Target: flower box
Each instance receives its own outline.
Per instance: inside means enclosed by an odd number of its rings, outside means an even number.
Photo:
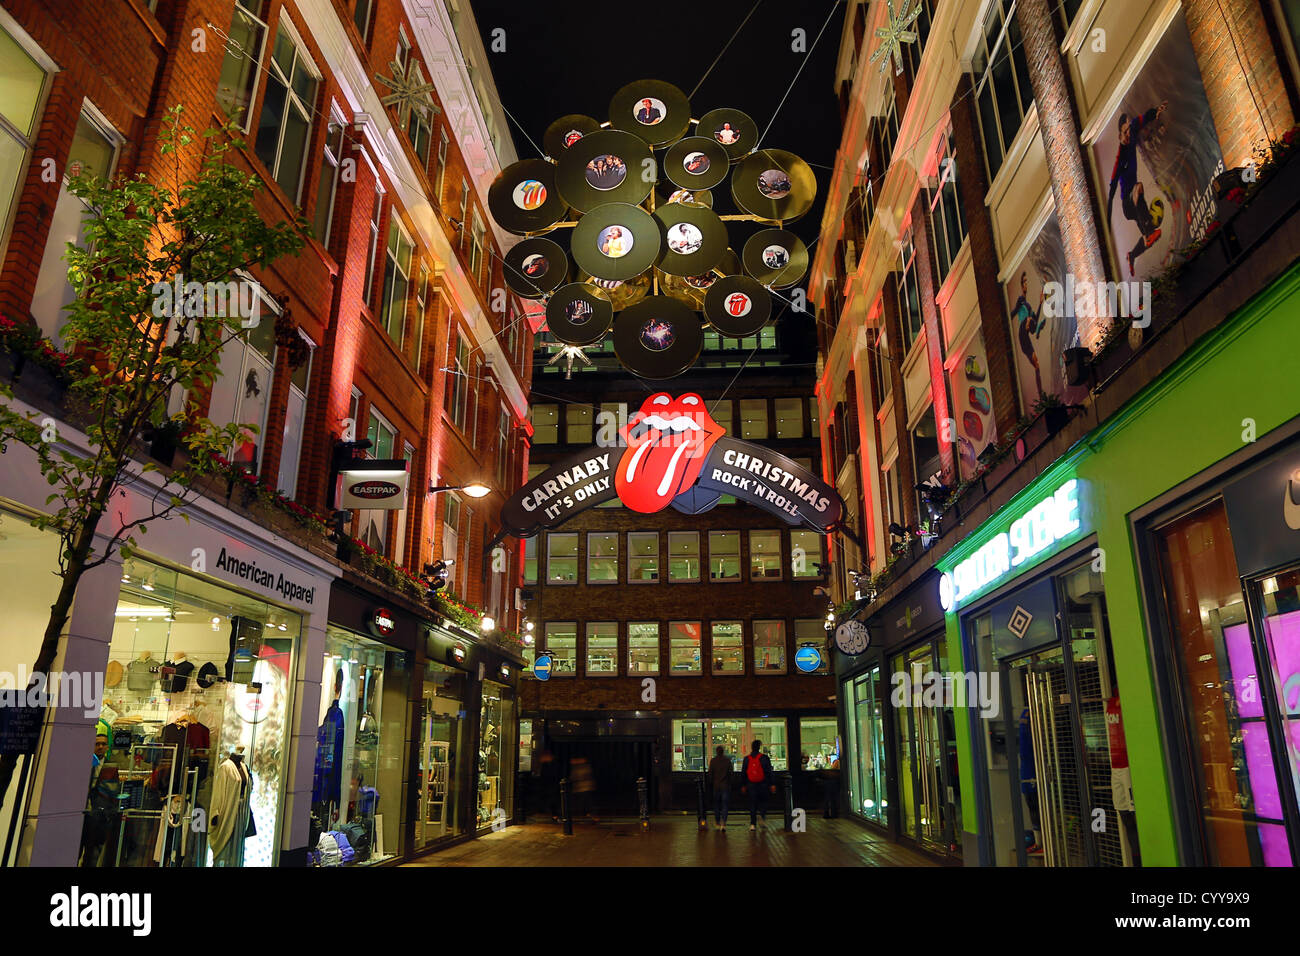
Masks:
[[[1274,169],[1267,179],[1259,183],[1258,188],[1230,222],[1231,229],[1242,249],[1248,249],[1270,232],[1277,224],[1290,216],[1300,199],[1300,163],[1294,154],[1298,151],[1293,149],[1288,157]]]

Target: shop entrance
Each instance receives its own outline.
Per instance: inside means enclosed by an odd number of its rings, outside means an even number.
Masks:
[[[959,855],[960,805],[957,765],[955,723],[949,695],[945,690],[943,706],[934,706],[924,702],[923,688],[936,681],[946,690],[948,665],[947,640],[941,636],[894,656],[892,660],[893,682],[892,698],[897,736],[898,795],[901,808],[901,833],[939,852]],[[908,678],[900,686],[899,674]]]
[[[653,770],[653,740],[603,738],[575,739],[553,738],[552,749],[558,763],[560,777],[569,777],[571,806],[575,820],[588,811],[583,800],[589,800],[591,814],[598,816],[635,816],[639,814],[637,779],[646,778],[651,813],[657,809],[657,790]],[[589,798],[574,789],[584,773],[580,765],[585,759],[594,787]]]

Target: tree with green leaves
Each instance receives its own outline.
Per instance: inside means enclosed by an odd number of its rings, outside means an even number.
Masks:
[[[218,425],[197,414],[194,404],[169,415],[169,401],[178,388],[188,395],[210,389],[218,374],[222,349],[257,325],[260,314],[230,316],[231,294],[247,282],[248,271],[299,250],[304,222],[264,223],[253,202],[261,181],[232,162],[241,146],[235,126],[207,128],[201,138],[181,122],[181,106],[167,111],[158,141],[158,165],[167,175],[103,181],[92,176],[73,176],[68,188],[89,206],[83,223],[84,245],[67,244],[68,278],[76,295],[60,333],[76,360],[66,366],[68,422],[86,437],[83,448],[64,442],[49,417],[15,407],[13,392],[5,385],[0,400],[0,454],[14,441],[30,449],[51,489],[46,511],[31,523],[58,536],[58,590],[31,673],[47,674],[54,663],[82,576],[119,554],[128,557],[152,521],[174,518],[199,494],[198,480],[212,473],[238,436],[257,428],[237,423]],[[143,458],[141,436],[159,428],[175,434],[181,455],[169,470]],[[151,502],[147,514],[129,519],[112,512],[113,498],[135,484]],[[6,798],[18,759],[15,755],[0,756],[0,806]],[[184,177],[199,152],[203,158],[193,179]]]

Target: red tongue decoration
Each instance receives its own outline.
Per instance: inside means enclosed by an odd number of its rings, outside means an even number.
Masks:
[[[667,393],[657,393],[650,396],[621,432],[628,445],[615,470],[615,486],[621,501],[631,509],[646,514],[662,510],[680,493],[695,485],[712,445],[726,432],[710,416],[700,396],[688,392],[674,399]]]

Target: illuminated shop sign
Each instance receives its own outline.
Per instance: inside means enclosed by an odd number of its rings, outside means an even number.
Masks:
[[[1026,562],[1047,551],[1081,528],[1078,478],[1071,478],[1014,520],[1007,531],[998,533],[940,578],[940,601],[944,609],[949,611],[976,594],[1001,581]]]

